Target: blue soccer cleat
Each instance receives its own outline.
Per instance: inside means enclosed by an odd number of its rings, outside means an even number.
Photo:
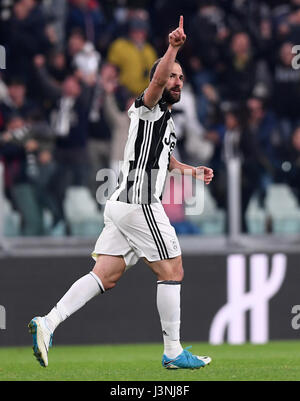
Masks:
[[[49,349],[52,345],[52,341],[53,335],[48,328],[45,322],[45,318],[41,317],[34,317],[28,325],[30,334],[32,334],[34,355],[42,367],[48,367],[48,353]]]
[[[169,358],[164,354],[162,360],[162,364],[164,368],[171,369],[198,369],[207,365],[211,362],[211,358],[207,356],[198,356],[194,355],[186,349],[192,348],[190,347],[186,347],[180,355],[176,357],[171,359]]]

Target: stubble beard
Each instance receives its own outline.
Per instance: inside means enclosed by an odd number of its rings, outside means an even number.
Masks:
[[[180,98],[181,94],[179,91],[179,95],[177,97],[172,94],[171,92],[172,91],[165,88],[162,95],[162,98],[167,104],[172,105],[180,101]]]

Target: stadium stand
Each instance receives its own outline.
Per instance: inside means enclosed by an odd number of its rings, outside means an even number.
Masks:
[[[230,137],[241,162],[242,192],[242,232],[250,234],[300,234],[299,199],[299,132],[300,69],[294,68],[292,48],[297,43],[300,27],[300,2],[275,0],[266,1],[194,0],[185,3],[161,1],[121,2],[102,0],[19,0],[15,2],[0,1],[0,37],[7,54],[7,68],[0,71],[0,160],[5,166],[5,220],[4,231],[6,236],[96,236],[103,223],[102,206],[96,203],[96,169],[115,168],[125,142],[120,136],[127,133],[125,117],[129,104],[147,85],[149,70],[154,60],[164,52],[168,33],[176,25],[179,13],[184,14],[186,31],[189,39],[179,55],[186,77],[187,86],[180,103],[174,107],[174,118],[178,127],[178,158],[199,165],[207,164],[215,170],[215,179],[205,197],[204,213],[199,216],[186,216],[177,227],[181,234],[200,235],[225,234],[228,230],[225,145]],[[114,125],[107,108],[109,104],[119,109],[120,126]],[[83,200],[87,212],[78,208]],[[284,198],[285,210],[278,206]],[[133,54],[126,61],[124,54]],[[183,115],[188,117],[188,123],[184,123]]]

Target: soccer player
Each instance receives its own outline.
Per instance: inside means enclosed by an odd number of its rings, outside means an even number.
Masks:
[[[180,295],[183,272],[180,246],[174,229],[171,225],[160,201],[168,170],[178,169],[182,174],[187,172],[194,177],[202,179],[208,185],[213,177],[212,169],[205,167],[193,167],[179,162],[171,155],[176,143],[175,127],[171,115],[172,104],[179,101],[184,78],[181,67],[175,56],[186,39],[183,26],[183,16],[180,16],[179,27],[169,34],[169,46],[163,57],[155,62],[150,73],[150,84],[141,96],[137,98],[128,112],[131,120],[128,138],[124,153],[124,160],[118,187],[106,203],[104,214],[105,225],[92,253],[96,263],[92,271],[75,282],[59,302],[46,316],[33,318],[29,324],[30,331],[33,337],[33,348],[35,356],[42,366],[48,366],[48,349],[52,342],[53,333],[57,326],[97,295],[113,288],[124,272],[142,257],[157,277],[157,305],[163,333],[164,349],[162,364],[164,368],[200,368],[210,363],[211,358],[206,356],[196,356],[180,345]]]

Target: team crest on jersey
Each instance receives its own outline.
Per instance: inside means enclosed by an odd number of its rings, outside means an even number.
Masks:
[[[174,251],[177,251],[178,249],[178,247],[176,239],[172,239],[171,242],[172,247]]]

